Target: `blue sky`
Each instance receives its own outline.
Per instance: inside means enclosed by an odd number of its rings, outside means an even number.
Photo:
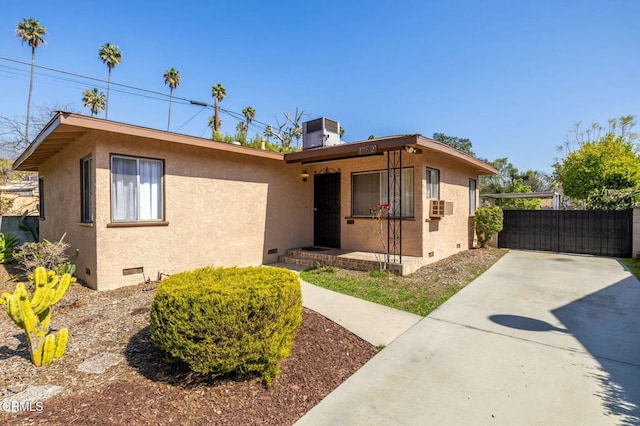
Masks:
[[[550,171],[557,149],[575,122],[589,123],[628,114],[640,116],[640,0],[437,1],[241,1],[123,1],[93,2],[69,0],[60,2],[34,0],[29,2],[5,2],[0,13],[0,56],[29,62],[31,50],[14,36],[16,22],[31,16],[47,27],[47,44],[36,51],[36,64],[106,80],[107,68],[98,57],[99,46],[108,41],[121,47],[123,62],[112,71],[112,82],[168,93],[161,75],[171,66],[179,70],[183,81],[174,96],[212,103],[211,85],[222,82],[228,93],[221,106],[237,113],[250,104],[257,110],[256,120],[275,124],[275,118],[298,107],[306,111],[309,119],[324,116],[340,121],[346,131],[343,140],[350,141],[395,134],[419,133],[429,137],[435,132],[470,138],[477,156],[490,159],[508,157],[517,168]],[[144,96],[112,87],[108,118],[165,130],[169,98]],[[103,84],[37,70],[32,105],[70,104],[82,112],[82,91]],[[25,114],[29,67],[0,59],[0,116],[19,116]],[[207,118],[213,112],[185,103],[176,103],[172,112],[172,128],[182,133],[208,137]],[[222,132],[233,133],[237,122],[232,116],[223,115]]]

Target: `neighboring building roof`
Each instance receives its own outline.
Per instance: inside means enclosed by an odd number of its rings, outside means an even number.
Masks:
[[[360,142],[346,143],[334,146],[311,149],[299,152],[284,154],[252,148],[159,130],[96,118],[80,114],[61,111],[57,111],[55,115],[14,163],[13,169],[25,171],[37,171],[40,164],[66,147],[84,134],[87,130],[95,130],[135,136],[153,140],[164,141],[277,160],[283,160],[289,163],[308,163],[337,160],[382,154],[383,152],[401,149],[417,152],[428,152],[444,154],[454,158],[472,168],[480,174],[497,174],[497,170],[484,162],[442,143],[429,139],[417,134],[383,137]]]
[[[484,194],[480,194],[480,198],[503,199],[528,198],[552,198],[556,196],[561,195],[558,191],[546,191],[542,192],[515,193],[502,193]]]
[[[384,152],[405,149],[406,151],[440,153],[452,157],[476,170],[480,174],[497,174],[497,169],[476,158],[437,141],[426,138],[418,134],[409,134],[377,138],[365,141],[346,143],[333,146],[310,149],[299,152],[285,154],[285,162],[290,163],[300,162],[305,164],[354,158],[376,155],[380,155]]]
[[[74,113],[58,111],[51,120],[36,137],[26,150],[16,159],[13,166],[14,170],[31,171],[37,171],[40,164],[63,149],[82,135],[88,130],[97,130],[141,137],[154,140],[165,141],[235,153],[277,160],[283,160],[283,154],[279,153],[252,148],[196,137],[179,134],[96,118]]]
[[[0,186],[0,192],[11,193],[16,193],[37,192],[38,188],[38,181],[22,180],[10,180],[1,185]]]

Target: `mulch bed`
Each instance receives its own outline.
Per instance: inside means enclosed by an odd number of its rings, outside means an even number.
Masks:
[[[29,385],[57,385],[65,387],[63,392],[43,402],[43,411],[11,414],[0,412],[0,425],[31,424],[62,425],[78,424],[115,425],[175,424],[282,425],[292,424],[320,401],[377,353],[376,348],[315,312],[305,309],[302,322],[290,357],[282,362],[282,372],[274,381],[272,387],[267,388],[255,377],[230,377],[213,379],[192,373],[182,365],[166,363],[163,355],[152,345],[149,335],[149,311],[155,291],[153,284],[142,284],[111,291],[97,292],[76,283],[56,307],[51,324],[54,328],[68,327],[71,335],[67,351],[63,358],[44,368],[34,368],[30,362],[24,336],[4,313],[0,311],[0,400]],[[469,250],[423,268],[411,277],[418,284],[444,286],[455,284],[458,277],[479,266],[484,267],[491,265],[505,253],[500,250]],[[104,353],[120,354],[125,360],[100,374],[83,373],[75,370],[81,362]],[[0,293],[13,290],[15,283],[6,281],[14,271],[0,266]]]
[[[283,361],[281,373],[268,389],[257,377],[230,377],[213,379],[190,372],[184,365],[166,363],[163,354],[152,345],[149,334],[149,310],[155,291],[151,284],[143,284],[100,293],[75,284],[54,312],[52,324],[55,328],[69,327],[71,336],[67,352],[63,358],[44,368],[33,368],[28,358],[28,350],[22,333],[2,311],[0,318],[0,400],[28,385],[57,385],[65,387],[63,392],[43,402],[43,410],[11,414],[0,412],[0,424],[45,424],[49,425],[90,424],[224,424],[237,425],[260,424],[292,424],[378,352],[373,346],[315,312],[305,309],[302,322],[290,357]],[[75,371],[77,366],[85,360],[106,352],[124,355],[125,361],[98,375]],[[16,283],[4,282],[0,287],[0,292],[11,291]]]

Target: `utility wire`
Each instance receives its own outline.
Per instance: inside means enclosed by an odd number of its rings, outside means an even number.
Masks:
[[[151,90],[120,83],[112,82],[102,79],[88,76],[41,65],[34,64],[34,67],[43,70],[101,83],[100,89],[105,89],[107,84],[111,85],[113,91],[124,94],[131,95],[162,101],[166,101],[169,96],[168,94]],[[172,98],[173,103],[184,105],[196,105],[204,107],[179,127],[175,130],[178,130],[186,125],[207,108],[215,108],[215,106],[205,102],[195,101],[174,95]],[[63,87],[80,88],[84,87],[81,82],[71,79],[43,73],[39,73],[39,76],[44,79],[54,79],[69,83]],[[20,69],[0,64],[0,76],[4,72],[11,75],[22,75],[26,77],[28,74]],[[244,114],[232,111],[219,106],[219,111],[230,116],[239,122],[247,122]],[[252,127],[262,133],[272,125],[253,119],[247,128]],[[6,61],[31,67],[31,63],[27,62],[0,56],[0,60]],[[143,93],[134,93],[124,89],[126,89]]]

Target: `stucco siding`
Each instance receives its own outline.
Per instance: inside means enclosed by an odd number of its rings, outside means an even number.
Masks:
[[[72,255],[75,250],[79,250],[78,258],[75,260],[77,277],[95,290],[97,284],[95,272],[97,263],[96,242],[96,231],[93,225],[80,223],[81,205],[80,158],[95,157],[95,145],[91,139],[83,136],[63,150],[49,159],[40,166],[39,177],[44,180],[45,219],[39,221],[40,240],[58,241],[65,233],[64,241],[70,244],[69,255]]]
[[[51,212],[52,221],[45,226],[47,235],[68,232],[70,243],[75,246],[95,244],[96,249],[90,263],[83,255],[78,260],[78,277],[93,287],[104,290],[141,282],[145,278],[156,279],[159,273],[168,274],[203,266],[243,266],[274,262],[286,249],[313,243],[309,183],[302,182],[300,166],[288,166],[280,161],[181,145],[95,131],[91,131],[51,160],[61,155],[68,159],[63,172],[57,169],[50,173],[66,190],[47,193],[50,204],[61,202],[78,217],[70,221],[61,211]],[[159,159],[164,161],[164,188],[165,226],[111,227],[111,183],[110,154]],[[74,147],[84,141],[96,141],[94,154],[96,198],[94,226],[78,225],[80,209],[79,159],[87,153]],[[123,269],[143,268],[143,274],[124,275]],[[79,236],[90,231],[93,239],[81,242]],[[92,271],[90,276],[84,275],[85,267]],[[45,179],[48,169],[43,167]]]
[[[387,171],[387,159],[386,155],[327,162],[309,169],[311,174],[322,173],[329,171],[340,171],[341,175],[341,248],[347,250],[377,252],[382,253],[384,249],[379,237],[378,229],[379,223],[370,217],[352,217],[352,177],[353,173],[376,171]],[[422,217],[422,199],[414,196],[414,218],[404,218],[402,222],[402,251],[404,255],[413,256],[422,256],[422,227],[421,222],[418,218]],[[421,182],[420,166],[421,156],[404,153],[402,168],[410,167],[414,169],[414,191],[420,188]],[[387,245],[387,227],[385,222],[383,226],[383,241]]]
[[[424,251],[423,260],[425,264],[440,260],[456,253],[473,247],[473,237],[472,216],[469,211],[469,178],[478,181],[478,175],[471,170],[444,156],[438,155],[433,155],[426,158],[422,172],[422,197],[427,207],[429,202],[426,198],[426,168],[438,169],[440,173],[440,199],[453,204],[452,214],[448,214],[441,218],[437,219],[429,217],[428,207],[426,208],[422,219],[425,225],[423,229],[424,243]]]

